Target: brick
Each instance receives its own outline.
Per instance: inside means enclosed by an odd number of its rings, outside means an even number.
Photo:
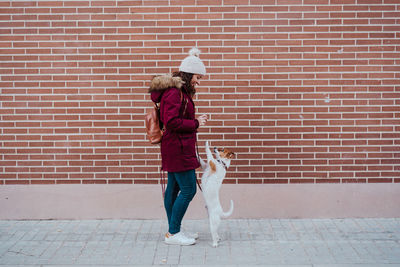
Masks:
[[[397,163],[392,152],[397,150],[398,108],[396,88],[398,84],[397,17],[395,2],[342,0],[327,1],[299,0],[297,5],[290,1],[202,1],[198,2],[158,1],[150,3],[138,1],[111,1],[88,1],[16,2],[3,6],[1,12],[5,22],[0,40],[1,52],[2,91],[1,130],[4,148],[18,147],[20,155],[2,160],[7,164],[35,164],[38,159],[46,165],[59,164],[70,166],[82,160],[90,167],[58,168],[55,173],[33,174],[29,178],[29,170],[17,176],[4,176],[0,181],[21,179],[30,183],[158,183],[157,173],[146,166],[159,167],[159,150],[146,146],[142,117],[149,107],[147,88],[151,76],[175,70],[190,47],[198,45],[203,52],[202,57],[209,70],[195,100],[198,113],[209,113],[211,118],[207,127],[200,129],[199,140],[214,140],[239,149],[240,157],[228,175],[229,183],[274,183],[305,182],[309,183],[368,182],[392,182],[391,178],[397,174],[389,169]],[[356,169],[366,165],[379,172],[376,177],[355,177],[355,173],[346,171],[347,167]],[[287,159],[277,167],[266,159]],[[177,10],[182,13],[179,21],[172,18]],[[106,159],[110,159],[110,170],[106,169]],[[75,154],[68,156],[65,147]],[[311,174],[313,165],[318,172]],[[379,167],[378,158],[385,164]],[[249,152],[258,152],[257,157]],[[28,163],[27,156],[34,161]]]

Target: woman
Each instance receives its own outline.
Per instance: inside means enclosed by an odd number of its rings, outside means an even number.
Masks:
[[[197,158],[196,151],[197,129],[202,126],[207,122],[207,115],[202,115],[195,119],[195,106],[192,98],[196,91],[196,87],[200,84],[199,80],[207,73],[204,65],[199,56],[200,51],[194,48],[189,51],[189,56],[184,59],[179,68],[179,72],[175,72],[173,75],[159,76],[154,78],[151,83],[150,89],[152,101],[156,103],[160,103],[160,119],[164,126],[165,130],[161,144],[162,170],[168,171],[168,181],[164,199],[164,204],[168,218],[169,230],[165,237],[165,243],[169,244],[186,245],[194,245],[196,236],[189,236],[184,234],[181,230],[181,223],[189,204],[196,193],[196,176],[195,169],[200,166]]]

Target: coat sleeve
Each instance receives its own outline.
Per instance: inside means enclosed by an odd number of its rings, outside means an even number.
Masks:
[[[181,132],[194,132],[199,127],[199,123],[197,119],[186,119],[180,118],[181,100],[180,93],[178,89],[171,89],[167,91],[163,97],[163,105],[162,109],[163,113],[163,122],[167,129],[170,129],[174,131]]]

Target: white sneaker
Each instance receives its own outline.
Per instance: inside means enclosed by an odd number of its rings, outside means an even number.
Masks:
[[[167,244],[174,245],[178,245],[187,246],[195,244],[195,239],[186,237],[182,232],[180,232],[173,235],[172,235],[168,233],[165,236],[165,243]]]
[[[197,233],[192,233],[184,232],[184,235],[189,238],[197,240],[199,238],[199,234]]]
[[[197,232],[195,233],[187,232],[182,226],[181,231],[186,237],[191,238],[197,240],[199,238],[199,234]]]

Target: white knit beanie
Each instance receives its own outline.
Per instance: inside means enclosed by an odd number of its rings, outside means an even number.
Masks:
[[[200,59],[199,57],[200,53],[200,50],[196,48],[192,48],[189,52],[189,56],[184,59],[181,64],[179,68],[179,71],[195,74],[206,75],[206,69],[203,63]]]

